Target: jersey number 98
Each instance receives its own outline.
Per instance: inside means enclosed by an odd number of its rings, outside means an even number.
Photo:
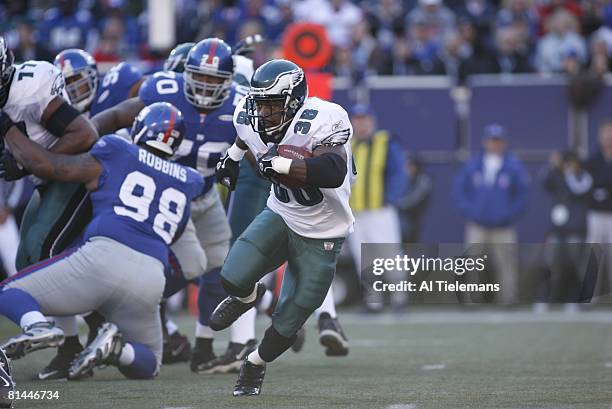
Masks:
[[[129,217],[139,222],[143,222],[148,219],[150,214],[149,210],[157,189],[153,178],[138,171],[134,171],[127,175],[120,189],[119,198],[124,206],[114,206],[114,211],[117,215]],[[162,191],[159,200],[159,209],[153,221],[153,229],[164,241],[167,245],[171,243],[176,233],[179,224],[182,219],[186,203],[186,196],[178,190],[170,187]]]

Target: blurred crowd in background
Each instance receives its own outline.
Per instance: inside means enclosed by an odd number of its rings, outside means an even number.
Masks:
[[[583,69],[600,74],[610,71],[612,51],[612,2],[608,0],[363,0],[176,0],[177,44],[217,35],[232,44],[249,34],[263,33],[268,40],[266,54],[255,57],[265,61],[280,43],[284,30],[289,24],[299,21],[310,21],[326,26],[330,41],[335,47],[334,58],[325,70],[339,76],[345,76],[358,80],[368,75],[447,75],[460,84],[473,73],[562,72],[575,73]],[[67,48],[81,48],[91,52],[98,62],[159,58],[158,50],[149,50],[147,43],[147,2],[143,0],[4,0],[0,5],[0,31],[6,35],[19,60],[34,59],[51,60],[56,53]]]

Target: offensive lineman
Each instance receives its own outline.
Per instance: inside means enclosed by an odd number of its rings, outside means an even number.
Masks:
[[[0,37],[0,108],[6,113],[0,121],[0,137],[4,136],[12,123],[16,123],[29,138],[54,153],[75,154],[87,151],[95,142],[98,136],[91,123],[67,102],[62,75],[52,64],[42,61],[28,61],[19,65],[13,65],[13,53],[7,48],[4,38]],[[37,179],[37,187],[29,202],[24,215],[21,227],[21,240],[17,255],[16,266],[18,270],[26,266],[56,254],[65,248],[83,228],[88,221],[90,214],[84,205],[85,189],[82,185],[74,183],[45,183]],[[17,162],[12,154],[0,144],[0,148],[3,152],[0,158],[0,176],[7,180],[16,180],[29,173]]]
[[[0,312],[23,328],[23,334],[11,339],[1,347],[14,359],[36,350],[60,345],[64,338],[63,331],[47,321],[43,315],[71,315],[97,310],[113,323],[104,323],[94,340],[74,361],[69,371],[69,378],[80,378],[99,365],[116,365],[127,378],[148,379],[156,375],[161,364],[162,332],[159,314],[159,304],[165,284],[164,268],[168,263],[168,247],[184,228],[189,218],[191,201],[202,193],[203,178],[192,169],[168,161],[182,141],[185,127],[181,113],[169,103],[157,103],[144,108],[134,122],[131,133],[134,145],[115,135],[108,135],[100,139],[88,153],[77,155],[54,155],[28,140],[15,126],[9,126],[6,139],[19,162],[38,176],[54,180],[84,183],[90,192],[94,216],[86,231],[84,244],[33,266],[0,283]]]
[[[307,86],[303,70],[293,63],[285,60],[273,60],[260,66],[252,77],[249,95],[238,104],[233,116],[238,135],[235,143],[217,165],[217,180],[225,184],[231,189],[235,187],[239,172],[239,163],[249,149],[257,157],[260,173],[274,182],[265,210],[259,214],[234,244],[223,266],[221,277],[224,288],[231,295],[217,306],[210,319],[211,328],[218,330],[224,329],[256,304],[266,290],[257,280],[288,260],[289,268],[285,275],[281,292],[272,320],[257,350],[251,352],[243,363],[233,396],[260,394],[267,362],[271,362],[288,349],[295,341],[296,333],[324,299],[332,282],[339,253],[345,238],[350,232],[354,221],[348,202],[351,188],[352,170],[348,160],[351,156],[349,140],[352,134],[352,128],[346,112],[338,105],[315,98],[307,98]],[[313,157],[305,159],[289,159],[278,156],[276,149],[278,144],[295,145],[312,152]],[[278,175],[286,175],[305,184],[304,188],[289,189],[275,181]]]

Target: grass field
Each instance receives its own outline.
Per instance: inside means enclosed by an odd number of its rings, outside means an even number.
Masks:
[[[165,366],[154,381],[127,381],[113,367],[98,371],[94,378],[77,382],[33,382],[28,379],[49,360],[54,351],[40,351],[13,363],[18,390],[59,390],[59,401],[17,401],[15,408],[118,408],[122,409],[139,408],[391,408],[395,409],[450,408],[612,408],[612,311],[599,310],[572,314],[553,312],[535,315],[526,310],[507,312],[491,310],[417,310],[403,316],[366,316],[350,313],[342,314],[341,319],[351,343],[351,354],[345,358],[327,358],[319,345],[314,320],[307,323],[307,342],[300,355],[289,352],[269,367],[261,397],[234,398],[230,395],[237,375],[193,375],[186,365]],[[0,335],[3,340],[17,331],[6,319],[0,322]],[[185,333],[192,333],[190,317],[185,316],[178,320]],[[226,334],[215,344],[219,352],[226,346]],[[258,336],[268,321],[262,319],[258,323]]]

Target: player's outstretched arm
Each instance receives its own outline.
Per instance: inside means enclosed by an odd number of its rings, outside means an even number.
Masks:
[[[114,132],[120,129],[131,127],[134,120],[138,114],[145,106],[141,99],[136,97],[124,101],[118,105],[110,109],[100,112],[92,118],[92,122],[100,135],[106,135]]]
[[[43,113],[41,119],[42,125],[53,134],[59,138],[57,143],[49,150],[56,153],[73,154],[87,152],[96,141],[99,136],[92,123],[61,97],[57,96],[49,102]]]
[[[48,180],[85,183],[88,190],[95,190],[97,187],[98,179],[102,171],[102,166],[95,158],[88,153],[84,153],[77,155],[66,155],[53,153],[43,148],[42,146],[31,141],[25,136],[17,126],[11,126],[6,132],[4,138],[14,156],[23,166],[35,175]]]

